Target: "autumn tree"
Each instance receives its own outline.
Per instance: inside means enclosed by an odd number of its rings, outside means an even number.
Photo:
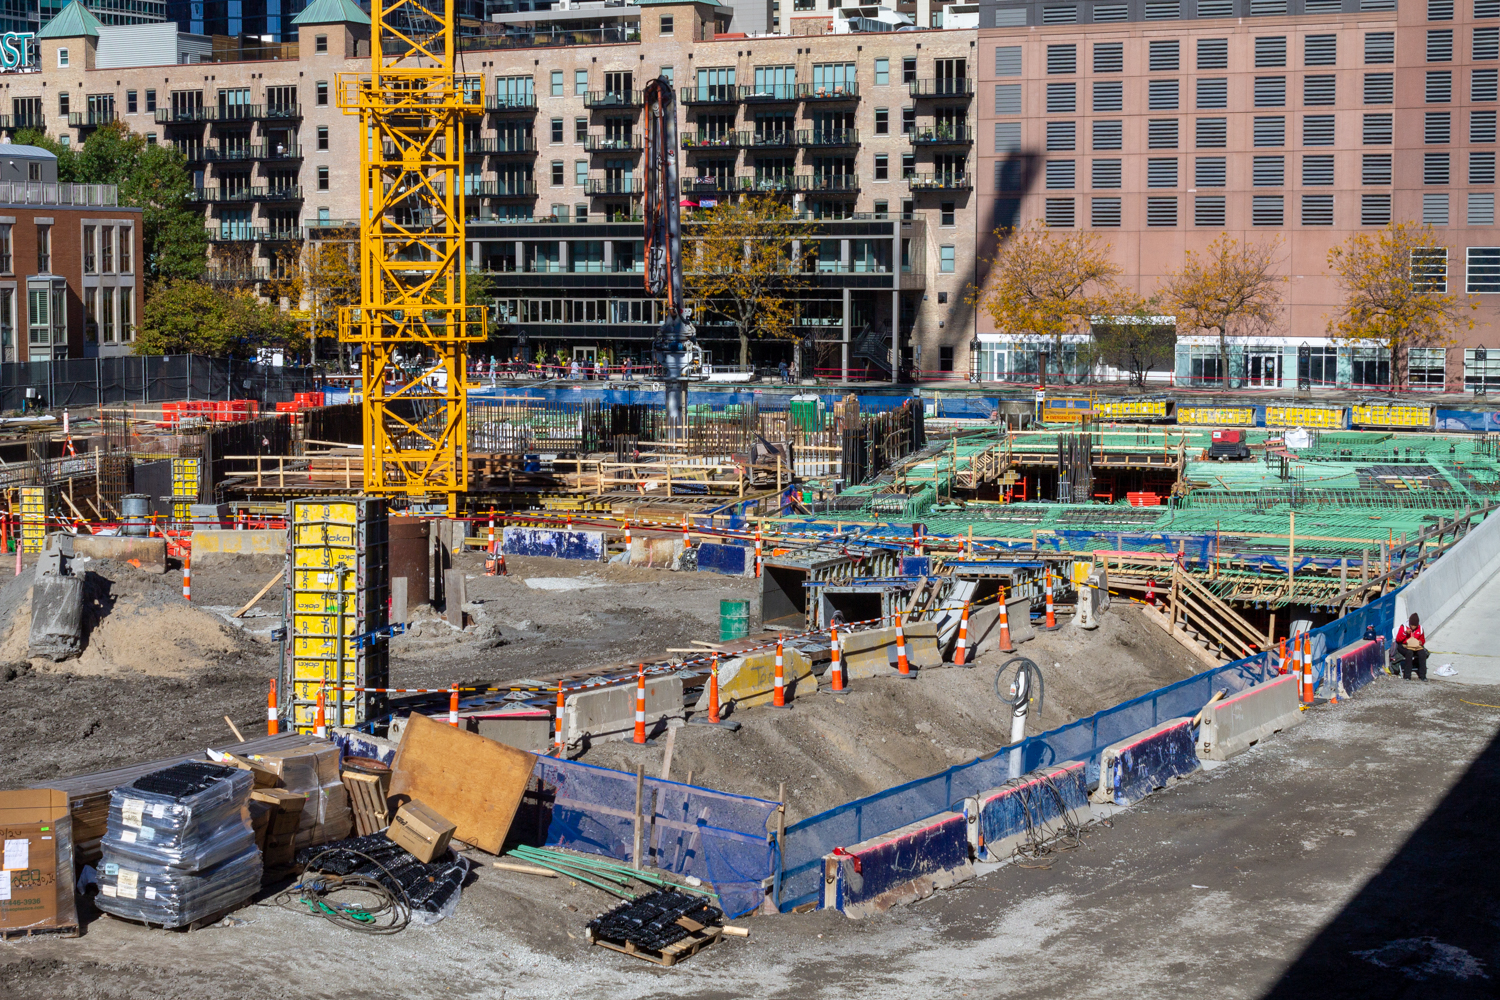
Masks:
[[[117,185],[120,205],[142,208],[142,233],[145,275],[152,281],[200,277],[205,273],[208,241],[202,211],[187,202],[194,186],[183,155],[171,146],[151,143],[118,121],[97,128],[80,147],[62,146],[40,130],[18,129],[14,142],[46,148],[57,156],[59,182]]]
[[[1286,279],[1277,272],[1281,262],[1282,241],[1278,238],[1262,242],[1243,241],[1221,234],[1201,253],[1187,250],[1182,267],[1166,276],[1160,296],[1165,306],[1175,314],[1177,333],[1201,330],[1217,336],[1224,387],[1230,386],[1231,370],[1229,342],[1230,336],[1250,336],[1270,330],[1280,319],[1281,287]]]
[[[146,302],[134,348],[136,354],[171,354],[194,353],[218,357],[253,358],[263,348],[297,350],[303,343],[301,331],[285,312],[263,302],[248,291],[222,289],[201,281],[177,280],[161,283]]]
[[[1375,343],[1389,350],[1392,391],[1405,384],[1410,350],[1443,346],[1451,342],[1450,334],[1456,327],[1474,328],[1472,312],[1478,308],[1476,300],[1447,291],[1447,250],[1431,226],[1401,220],[1371,233],[1357,233],[1329,251],[1328,264],[1345,292],[1340,313],[1328,321],[1328,332],[1332,338],[1345,343]]]
[[[981,291],[971,291],[968,302],[988,313],[997,330],[1018,339],[1049,343],[1060,373],[1063,369],[1063,344],[1070,334],[1089,334],[1093,318],[1117,309],[1124,293],[1116,281],[1123,269],[1113,260],[1110,244],[1093,232],[1056,230],[1036,222],[1018,229],[996,231],[1000,249],[988,261],[988,277]]]
[[[739,365],[750,365],[750,339],[794,340],[797,306],[791,295],[806,285],[796,246],[811,235],[810,227],[786,203],[773,197],[755,196],[700,211],[685,228],[684,261],[686,292],[700,305],[699,323],[705,311],[723,316],[737,329],[740,345]]]
[[[308,239],[304,245],[301,269],[301,285],[309,325],[308,334],[312,363],[316,362],[319,337],[339,338],[341,308],[359,305],[361,298],[360,276],[356,262],[358,250],[357,229],[335,230],[333,235],[320,239]],[[338,342],[340,366],[347,367],[346,344]]]

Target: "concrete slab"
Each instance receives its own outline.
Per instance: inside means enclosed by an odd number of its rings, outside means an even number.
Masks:
[[[1469,684],[1500,684],[1500,649],[1495,640],[1495,621],[1500,612],[1500,573],[1482,585],[1446,623],[1428,636],[1429,653],[1428,674],[1429,678]],[[1458,673],[1452,677],[1436,678],[1433,668],[1445,663],[1451,664]]]

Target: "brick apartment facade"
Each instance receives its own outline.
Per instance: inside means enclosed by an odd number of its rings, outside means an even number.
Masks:
[[[1092,229],[1110,242],[1128,282],[1144,293],[1223,231],[1245,240],[1282,239],[1286,305],[1278,331],[1236,344],[1231,383],[1251,387],[1374,386],[1389,380],[1389,360],[1379,347],[1334,343],[1325,332],[1342,294],[1326,266],[1328,251],[1356,232],[1374,230],[1392,219],[1430,222],[1437,236],[1425,266],[1432,281],[1477,298],[1476,326],[1448,346],[1410,359],[1413,389],[1500,388],[1500,232],[1494,227],[1497,78],[1500,53],[1500,2],[1485,0],[1322,0],[1115,0],[1085,3],[983,1],[979,20],[981,236],[1010,220]],[[979,317],[984,376],[1022,378],[1035,369],[1035,345],[1020,344]],[[1179,332],[1175,370],[1178,382],[1223,385],[1212,340]]]
[[[511,35],[492,43],[466,38],[461,69],[485,95],[486,111],[469,122],[465,168],[471,263],[496,273],[497,355],[514,353],[523,334],[530,352],[646,358],[656,322],[642,285],[639,215],[644,118],[638,94],[646,80],[665,72],[678,87],[683,198],[701,205],[748,191],[775,192],[819,219],[818,266],[808,274],[800,335],[807,367],[881,375],[890,366],[890,329],[899,327],[902,362],[917,370],[964,377],[974,319],[961,300],[975,274],[974,89],[975,30],[875,32],[818,36],[736,34],[729,10],[706,0],[650,0],[637,6],[509,14]],[[321,0],[299,14],[296,58],[95,69],[92,37],[40,37],[40,72],[0,77],[0,109],[12,109],[11,125],[38,108],[49,132],[83,142],[92,128],[112,119],[184,150],[196,175],[218,269],[225,279],[261,277],[303,239],[325,237],[358,214],[357,120],[337,108],[336,79],[368,67],[370,24],[352,3]],[[738,345],[728,327],[702,324],[699,337],[715,363],[736,363]],[[758,344],[755,361],[771,365],[792,355],[791,343]]]

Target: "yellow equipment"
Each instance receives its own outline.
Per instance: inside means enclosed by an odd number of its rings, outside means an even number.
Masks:
[[[337,85],[339,107],[360,117],[360,306],[341,311],[340,338],[361,346],[364,435],[364,488],[368,494],[445,501],[450,515],[468,486],[466,403],[466,345],[486,340],[483,307],[466,305],[464,194],[462,180],[464,117],[482,113],[481,94],[455,76],[455,11],[450,0],[373,0],[370,74],[339,74]]]

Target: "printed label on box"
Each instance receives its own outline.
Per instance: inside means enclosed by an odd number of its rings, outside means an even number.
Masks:
[[[117,893],[119,897],[133,899],[137,898],[138,878],[138,872],[120,869],[117,876]]]
[[[142,826],[143,811],[145,806],[144,800],[127,798],[122,801],[121,812],[121,818],[124,825],[138,828]]]
[[[155,886],[148,886],[144,891],[144,897],[149,900],[154,900],[158,894]]]
[[[0,870],[0,901],[7,901],[11,899],[11,873],[7,870]]]
[[[121,832],[120,838],[123,843],[135,843],[137,838],[136,832],[131,830],[126,830]]]
[[[4,840],[3,863],[3,869],[29,869],[29,839],[22,838]]]

